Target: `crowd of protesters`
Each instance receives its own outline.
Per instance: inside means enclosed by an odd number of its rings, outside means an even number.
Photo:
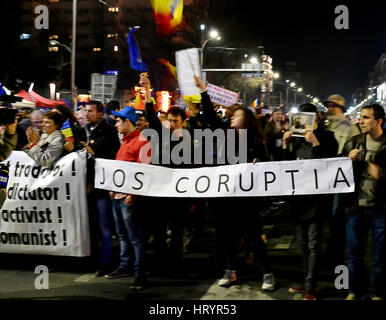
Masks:
[[[170,157],[170,150],[180,142],[190,144],[191,150],[195,150],[194,141],[183,139],[183,128],[192,133],[195,129],[225,130],[234,129],[237,137],[241,129],[247,129],[247,150],[246,161],[250,163],[288,160],[317,159],[345,156],[352,158],[356,192],[349,194],[299,196],[285,197],[290,202],[296,221],[296,232],[304,274],[303,279],[288,290],[293,293],[303,293],[305,300],[317,300],[318,284],[318,267],[321,256],[323,226],[326,221],[329,227],[328,256],[332,265],[347,264],[349,269],[349,287],[348,300],[359,300],[366,292],[366,284],[363,280],[367,236],[371,228],[373,265],[371,275],[370,295],[373,300],[382,299],[384,294],[386,213],[386,153],[385,112],[382,106],[375,104],[362,107],[359,123],[355,124],[346,118],[344,97],[334,94],[324,102],[328,110],[325,118],[313,104],[302,104],[298,111],[316,114],[313,130],[302,137],[294,137],[289,128],[288,119],[279,107],[267,116],[263,116],[260,109],[255,110],[239,105],[227,109],[225,114],[216,109],[206,91],[206,84],[196,76],[195,81],[201,93],[201,104],[190,104],[188,113],[179,107],[172,107],[166,112],[156,112],[151,97],[151,84],[146,75],[142,73],[139,84],[145,88],[145,110],[137,110],[130,106],[121,107],[118,101],[111,101],[105,106],[97,101],[92,101],[74,113],[67,107],[59,106],[45,113],[37,109],[18,124],[19,140],[16,149],[25,151],[38,165],[49,166],[65,154],[79,150],[87,152],[87,188],[92,254],[95,258],[96,275],[114,279],[135,275],[132,290],[143,290],[148,284],[147,278],[158,272],[166,272],[180,268],[184,250],[184,233],[189,225],[192,210],[200,215],[208,208],[214,213],[217,244],[224,275],[218,282],[219,286],[229,287],[237,281],[239,267],[236,262],[237,247],[242,239],[257,262],[262,279],[262,291],[273,291],[276,287],[276,280],[262,236],[262,226],[258,213],[264,199],[259,197],[198,199],[180,198],[156,198],[117,193],[93,188],[95,158],[113,159],[121,161],[140,162],[140,152],[147,142],[140,138],[141,131],[150,128],[163,137],[162,130],[168,130],[169,139],[159,139],[159,146],[150,152],[159,159],[158,165],[173,168],[194,168],[193,160],[175,164]],[[113,266],[113,234],[118,236],[120,248],[120,261],[118,266]],[[216,166],[216,149],[226,153],[227,144],[225,140],[215,149],[210,166]],[[154,260],[149,263],[145,257],[151,239]],[[62,126],[66,121],[72,132],[70,139],[62,134]],[[344,259],[347,245],[347,261]],[[197,227],[204,221],[199,219]],[[98,238],[102,245],[98,246]]]

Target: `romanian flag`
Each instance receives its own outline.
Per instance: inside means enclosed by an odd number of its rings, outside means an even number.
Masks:
[[[75,142],[72,130],[70,124],[69,120],[66,120],[63,125],[61,129],[61,133],[62,132],[64,136],[66,141],[70,141]]]
[[[134,108],[137,109],[141,110],[145,110],[145,104],[142,98],[141,97],[140,91],[138,91],[134,104]],[[152,100],[154,106],[156,103],[154,97],[151,97],[151,102]]]
[[[183,4],[183,0],[151,0],[151,4],[153,8],[154,12],[154,17],[157,27],[157,34],[162,36],[166,36],[170,34],[173,30],[176,27],[182,22]]]
[[[159,62],[168,68],[169,73],[173,76],[175,80],[179,80],[177,78],[177,74],[176,67],[174,66],[168,61],[164,59],[158,59],[157,61]]]
[[[136,96],[135,102],[134,103],[134,107],[135,109],[144,110],[145,108],[145,104],[141,97],[140,92],[138,92]]]
[[[256,99],[252,102],[251,107],[254,109],[256,109],[258,105],[258,99]]]

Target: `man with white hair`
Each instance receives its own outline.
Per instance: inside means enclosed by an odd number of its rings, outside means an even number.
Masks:
[[[41,131],[42,125],[42,120],[44,113],[41,109],[34,109],[31,113],[29,118],[23,119],[19,124],[21,128],[25,131],[31,126],[35,128],[40,131]]]

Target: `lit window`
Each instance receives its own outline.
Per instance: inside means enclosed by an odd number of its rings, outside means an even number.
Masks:
[[[57,35],[50,35],[49,38],[49,40],[57,39],[60,37]]]
[[[106,34],[106,37],[109,38],[114,38],[118,37],[118,34],[116,33],[112,34]]]
[[[50,4],[51,3],[59,2],[61,0],[49,0]]]
[[[19,38],[21,39],[19,40],[24,40],[29,39],[33,36],[30,34],[21,34]]]
[[[101,48],[93,48],[94,53],[95,52],[97,52],[101,51]]]
[[[119,8],[115,7],[111,8],[108,8],[108,11],[111,12],[119,12]]]
[[[114,52],[118,52],[118,46],[114,46]]]
[[[58,47],[50,47],[48,48],[49,52],[58,52]]]

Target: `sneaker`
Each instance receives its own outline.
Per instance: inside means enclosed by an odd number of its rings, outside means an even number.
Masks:
[[[137,278],[136,276],[134,282],[130,287],[131,289],[135,291],[139,291],[142,290],[146,287],[147,283],[146,279],[145,277],[141,277],[137,276]]]
[[[102,277],[108,275],[110,273],[112,269],[110,264],[101,264],[95,273],[95,276],[98,277]]]
[[[99,269],[95,272],[95,276],[97,277],[101,277],[105,276],[108,272],[105,270],[107,269],[101,268]]]
[[[275,285],[276,283],[274,275],[271,272],[270,274],[266,274],[263,276],[263,280],[262,289],[264,291],[274,291],[275,289]]]
[[[236,282],[237,278],[236,273],[235,271],[227,270],[226,270],[224,275],[223,278],[219,280],[218,285],[224,287],[228,286],[235,282]]]
[[[305,293],[305,286],[303,285],[297,285],[293,286],[290,289],[289,287],[289,291],[288,289],[289,293]]]
[[[116,279],[121,278],[128,277],[132,275],[126,268],[118,267],[116,270],[109,274],[107,276],[108,279]]]
[[[304,296],[303,300],[317,300],[317,290],[312,290],[314,291],[306,291],[305,295]]]
[[[347,297],[346,296],[345,300],[358,300],[357,295],[353,293],[349,293]]]

